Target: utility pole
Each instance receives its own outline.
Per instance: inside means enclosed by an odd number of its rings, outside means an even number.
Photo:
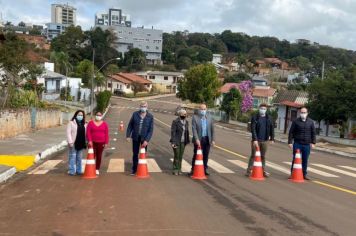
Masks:
[[[93,66],[92,71],[91,89],[91,102],[90,100],[91,107],[90,105],[91,111],[91,116],[93,116],[94,104],[94,84],[95,68],[95,48],[93,48],[92,65]]]
[[[325,63],[323,60],[322,67],[322,80],[324,80],[325,67]]]

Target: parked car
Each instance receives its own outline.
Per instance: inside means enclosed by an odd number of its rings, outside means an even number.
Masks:
[[[124,93],[123,91],[119,89],[115,89],[114,91],[114,95],[119,96],[124,96],[125,95],[125,91]]]

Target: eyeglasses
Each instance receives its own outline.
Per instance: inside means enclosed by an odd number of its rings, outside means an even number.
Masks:
[[[307,114],[307,112],[300,112],[300,114]]]

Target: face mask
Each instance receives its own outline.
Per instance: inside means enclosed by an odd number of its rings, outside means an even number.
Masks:
[[[95,118],[97,121],[101,121],[102,120],[102,116],[96,116]]]
[[[206,110],[200,110],[200,114],[203,116],[207,115],[206,114]]]
[[[266,109],[259,109],[259,113],[261,116],[265,116],[267,111]]]
[[[79,115],[75,118],[79,121],[82,121],[83,120],[83,116],[81,115]]]
[[[183,121],[186,117],[187,116],[180,116],[180,117]]]
[[[147,107],[140,107],[140,112],[144,113],[147,112]]]
[[[306,112],[305,114],[301,114],[300,116],[302,120],[306,120],[307,116]]]

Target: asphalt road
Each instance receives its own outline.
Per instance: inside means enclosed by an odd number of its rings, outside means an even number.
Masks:
[[[244,176],[244,166],[250,153],[250,136],[217,128],[217,147],[211,150],[210,161],[211,176],[205,181],[194,181],[187,176],[173,176],[171,172],[173,155],[169,144],[170,126],[175,108],[180,101],[173,97],[149,101],[149,108],[155,116],[155,126],[154,135],[148,149],[149,166],[151,178],[144,180],[139,180],[129,175],[131,163],[131,144],[126,142],[123,132],[118,132],[118,123],[122,120],[126,126],[133,111],[137,110],[138,103],[115,98],[111,100],[113,105],[106,118],[109,123],[111,140],[104,158],[99,178],[95,180],[84,180],[77,176],[73,177],[66,175],[67,161],[66,153],[60,154],[20,175],[9,182],[0,186],[0,235],[196,235],[355,235],[356,225],[356,167],[354,159],[318,152],[312,152],[310,167],[315,169],[309,174],[312,180],[301,184],[296,184],[287,180],[291,151],[285,144],[275,143],[269,147],[267,158],[269,162],[268,170],[272,176],[262,182],[251,181]],[[191,144],[186,149],[184,158],[188,167],[191,160],[193,149]],[[48,170],[43,170],[47,164]]]

